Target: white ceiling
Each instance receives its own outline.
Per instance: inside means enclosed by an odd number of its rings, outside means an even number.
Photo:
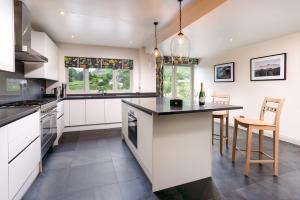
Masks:
[[[222,51],[273,38],[300,31],[300,0],[229,0],[206,15],[197,20],[182,31],[190,38],[192,46],[191,56],[198,57],[203,57],[213,55]],[[165,55],[170,55],[170,38],[161,43],[162,50]]]
[[[175,0],[23,0],[31,10],[32,14],[32,26],[39,31],[45,31],[57,42],[61,42],[87,44],[97,45],[138,48],[142,47],[153,34],[154,30],[153,22],[157,19],[160,23],[158,27],[162,27],[170,21],[175,16],[178,11],[178,2]],[[184,6],[196,0],[184,0],[183,5]],[[66,13],[63,15],[59,15],[62,10]]]

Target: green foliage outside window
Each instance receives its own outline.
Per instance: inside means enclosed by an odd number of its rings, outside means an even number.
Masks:
[[[175,92],[174,96],[181,99],[185,99],[186,100],[191,98],[191,84],[192,72],[190,67],[182,66],[177,66],[173,69],[172,65],[166,65],[164,66],[163,77],[163,93],[165,97],[172,97],[172,91],[173,93],[172,87],[176,93]],[[176,77],[173,77],[173,71],[174,69]],[[173,80],[174,82],[176,79],[176,85],[173,84]],[[175,90],[176,87],[176,92]]]
[[[177,97],[183,99],[189,99],[191,96],[191,68],[187,67],[182,67],[178,66],[177,69],[176,74],[177,86],[176,84],[177,93]]]
[[[130,88],[130,70],[128,69],[120,69],[118,70],[117,71],[117,79],[116,77],[117,83],[117,89],[120,90],[129,90]]]
[[[84,88],[83,70],[82,68],[78,68],[70,67],[68,68],[69,72],[69,90],[83,90]]]
[[[163,77],[163,93],[165,97],[172,97],[172,66],[164,66]]]
[[[98,90],[105,91],[112,90],[113,88],[113,70],[111,69],[101,69],[89,68],[89,89],[92,90]]]

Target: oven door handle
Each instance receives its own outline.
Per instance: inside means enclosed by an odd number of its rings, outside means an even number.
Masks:
[[[129,114],[128,117],[128,121],[131,122],[136,122],[137,120],[137,118]]]
[[[56,117],[56,112],[55,114],[53,113],[49,114],[47,114],[43,116],[42,115],[41,122],[42,122],[50,118],[55,117]]]

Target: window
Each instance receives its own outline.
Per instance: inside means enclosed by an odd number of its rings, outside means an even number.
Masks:
[[[178,98],[183,99],[190,99],[192,96],[192,92],[191,94],[192,88],[192,83],[191,85],[192,79],[192,68],[190,67],[178,66],[176,72],[176,93]]]
[[[128,69],[118,69],[117,72],[116,83],[117,81],[117,89],[120,90],[129,90],[130,88],[130,70]]]
[[[132,70],[128,69],[123,69],[101,68],[89,68],[83,69],[85,68],[68,67],[68,78],[69,82],[68,87],[68,93],[89,93],[101,91],[108,92],[130,92],[131,90],[132,74]]]
[[[81,68],[70,67],[69,69],[68,67],[69,77],[69,90],[83,90],[84,88],[84,76],[83,69]]]
[[[164,66],[163,77],[163,93],[165,97],[172,97],[172,73],[173,69],[172,71],[172,66]]]
[[[89,73],[89,90],[107,91],[112,90],[113,90],[113,70],[111,69],[102,69],[90,68],[88,69]]]
[[[193,79],[192,80],[193,74],[193,68],[190,66],[176,66],[166,65],[164,66],[163,77],[163,92],[165,97],[180,98],[180,99],[191,100],[193,96],[193,83],[192,85]]]

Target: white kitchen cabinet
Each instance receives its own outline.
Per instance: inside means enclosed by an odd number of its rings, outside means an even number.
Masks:
[[[118,98],[114,99],[105,99],[105,122],[108,123],[114,123],[121,122],[122,120],[122,108],[121,99],[117,99]]]
[[[64,101],[59,101],[57,104],[57,118],[61,117],[64,113]]]
[[[64,101],[61,101],[57,103],[57,136],[56,140],[54,144],[57,145],[58,145],[58,142],[63,132],[65,122],[64,117]]]
[[[36,138],[40,136],[40,114],[39,112],[35,112],[35,113],[20,119],[7,125],[6,127],[8,132],[8,137],[9,161],[13,159],[16,156],[24,149]]]
[[[128,105],[124,103],[122,103],[122,137],[123,139],[128,138]]]
[[[142,147],[138,149],[138,153],[147,171],[151,176],[152,172],[152,154],[153,128],[153,120],[152,115],[150,115],[146,113],[136,109],[137,115],[137,121],[138,141],[138,147]]]
[[[86,121],[85,118],[86,120],[85,106],[86,100],[71,100],[69,103],[69,120],[70,126],[74,126],[85,125]]]
[[[0,130],[0,171],[0,199],[8,199],[8,144],[7,135],[7,131],[6,127],[1,127]]]
[[[70,116],[69,118],[70,114],[70,102],[71,101],[67,100],[62,101],[64,102],[64,125],[65,127],[70,126]]]
[[[0,70],[14,72],[15,68],[14,66],[15,61],[14,42],[14,7],[13,0],[0,0]]]
[[[28,78],[42,78],[52,80],[58,80],[58,69],[59,71],[58,62],[58,49],[55,43],[48,37],[46,33],[42,32],[31,31],[31,48],[49,59],[47,63],[25,63],[25,77]]]
[[[9,171],[9,199],[13,199],[31,174],[37,166],[39,164],[41,157],[41,141],[39,136],[34,142],[30,145],[8,165]]]
[[[103,99],[87,99],[86,102],[86,125],[99,124],[105,123],[105,100]]]

